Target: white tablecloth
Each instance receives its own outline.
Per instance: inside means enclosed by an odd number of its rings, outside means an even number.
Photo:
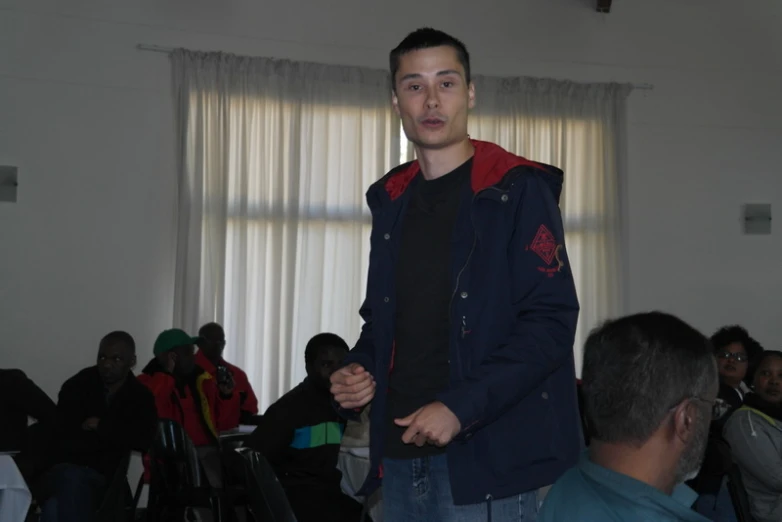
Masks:
[[[31,494],[18,468],[10,455],[5,454],[0,456],[0,521],[5,522],[24,522],[32,499]]]

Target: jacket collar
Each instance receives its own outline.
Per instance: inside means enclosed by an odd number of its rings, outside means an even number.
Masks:
[[[162,365],[155,356],[153,357],[147,365],[143,368],[142,373],[148,375],[153,375],[159,373],[167,373]],[[186,381],[190,382],[190,381],[194,382],[201,374],[205,373],[205,371],[200,365],[196,364],[193,373],[186,377]]]
[[[212,374],[216,373],[217,369],[215,365],[202,353],[200,349],[196,354],[196,364],[208,373]],[[222,363],[224,365],[226,364],[223,360]]]
[[[476,193],[500,182],[507,172],[516,167],[525,166],[546,170],[544,166],[540,164],[515,155],[492,143],[476,140],[470,140],[475,148],[471,176],[471,189]],[[391,200],[395,200],[403,194],[420,170],[419,161],[413,161],[390,176],[386,181],[384,185]]]
[[[760,413],[774,424],[776,424],[772,419],[779,421],[782,420],[782,406],[770,403],[764,400],[756,393],[748,393],[744,399],[744,408],[753,410]]]

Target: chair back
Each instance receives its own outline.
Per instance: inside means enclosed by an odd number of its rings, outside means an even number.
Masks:
[[[162,419],[158,421],[156,436],[149,457],[151,476],[151,489],[162,490],[172,494],[183,490],[208,486],[202,472],[195,446],[180,424],[170,419]]]
[[[727,486],[734,508],[738,522],[756,522],[751,513],[749,497],[745,488],[739,467],[735,463],[727,472],[728,479]]]
[[[270,464],[259,452],[246,448],[240,448],[234,451],[240,458],[235,460],[241,463],[244,473],[248,496],[248,507],[257,522],[296,522],[296,518],[291,508],[284,490]]]

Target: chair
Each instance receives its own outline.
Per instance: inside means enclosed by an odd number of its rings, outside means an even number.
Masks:
[[[95,522],[122,522],[126,521],[129,515],[127,509],[128,505],[129,491],[129,486],[127,480],[127,476],[130,459],[130,451],[122,459],[119,464],[105,493],[100,506],[96,514]]]
[[[727,486],[736,514],[738,522],[756,522],[751,513],[749,498],[746,490],[743,481],[739,467],[735,464],[727,471],[728,479]]]
[[[267,460],[259,452],[246,448],[235,449],[233,454],[229,454],[232,464],[238,469],[243,470],[244,479],[247,496],[247,507],[254,518],[255,522],[296,522],[296,518],[289,503],[284,490]]]
[[[209,484],[203,473],[195,447],[181,425],[170,419],[163,419],[158,422],[157,432],[153,446],[149,454],[150,472],[150,484],[147,517],[150,522],[156,522],[172,511],[177,513],[189,507],[197,507],[211,509],[215,522],[230,520],[231,516],[226,516],[222,494]]]

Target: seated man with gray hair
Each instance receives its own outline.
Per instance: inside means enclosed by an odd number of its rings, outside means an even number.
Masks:
[[[576,467],[566,472],[555,484],[546,497],[538,520],[542,522],[564,521],[599,522],[611,520],[634,521],[646,520],[703,522],[708,520],[691,509],[697,495],[683,483],[696,475],[701,465],[718,388],[717,366],[713,351],[707,338],[680,319],[660,312],[633,315],[608,322],[590,334],[585,346],[582,377],[587,423],[591,437],[591,445]]]

